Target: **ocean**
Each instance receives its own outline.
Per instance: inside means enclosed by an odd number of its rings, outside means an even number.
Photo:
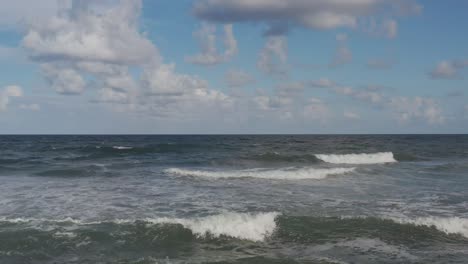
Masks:
[[[29,136],[0,135],[0,263],[314,263],[468,263],[468,135],[245,135],[165,136],[161,135]]]

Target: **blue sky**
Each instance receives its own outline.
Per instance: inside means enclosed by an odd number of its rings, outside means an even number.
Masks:
[[[468,73],[468,36],[466,32],[468,3],[464,1],[336,0],[332,1],[270,0],[233,1],[229,0],[190,0],[172,1],[106,0],[98,1],[78,0],[12,1],[0,0],[0,133],[230,133],[466,133],[468,129],[467,77]]]

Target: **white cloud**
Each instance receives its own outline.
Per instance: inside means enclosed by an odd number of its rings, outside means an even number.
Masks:
[[[431,78],[436,79],[456,79],[461,77],[460,74],[460,70],[465,69],[463,68],[468,67],[468,60],[455,60],[453,61],[441,61],[429,74]]]
[[[354,112],[348,111],[344,111],[343,116],[348,119],[355,120],[362,118],[360,116],[360,115]]]
[[[142,104],[155,110],[157,115],[168,115],[180,112],[192,115],[199,114],[201,111],[218,107],[220,111],[225,108],[229,108],[232,104],[232,98],[219,91],[209,89],[208,82],[196,76],[175,73],[175,64],[170,64],[145,69],[141,80],[143,92],[145,96],[142,100]]]
[[[84,92],[86,85],[86,81],[79,72],[72,68],[66,67],[62,67],[62,65],[53,63],[45,63],[41,65],[42,71],[46,79],[54,90],[59,94],[72,95],[76,95],[81,94]]]
[[[38,61],[65,60],[93,61],[117,64],[121,63],[130,64],[138,64],[145,63],[158,58],[158,52],[154,45],[138,31],[138,18],[141,6],[141,1],[122,0],[119,5],[114,6],[103,13],[99,13],[93,9],[94,6],[91,1],[74,1],[81,4],[74,4],[72,9],[63,10],[57,15],[50,18],[47,22],[32,24],[23,40],[23,46],[29,50],[31,57]]]
[[[264,22],[268,27],[266,34],[276,33],[284,34],[288,28],[295,26],[300,26],[312,29],[324,30],[342,27],[355,28],[359,26],[359,19],[381,15],[381,10],[385,10],[386,15],[403,15],[417,13],[422,9],[415,1],[408,0],[404,1],[398,0],[323,0],[306,1],[302,0],[241,0],[237,1],[225,0],[198,0],[194,6],[194,12],[197,17],[206,21],[222,23],[249,22]],[[385,26],[390,37],[396,34],[396,24],[392,22],[388,22]]]
[[[309,98],[306,103],[304,107],[303,114],[306,119],[319,120],[325,121],[329,118],[330,114],[330,110],[328,108],[325,103],[323,103],[320,99],[314,98]]]
[[[231,87],[242,87],[255,82],[255,78],[248,73],[242,70],[241,70],[232,69],[225,73],[225,80],[228,86]]]
[[[263,72],[270,75],[286,75],[288,70],[288,66],[287,64],[288,60],[287,45],[287,39],[283,36],[269,36],[266,40],[265,45],[260,52],[257,64],[258,69]]]
[[[30,26],[23,40],[23,45],[30,53],[32,60],[40,64],[45,78],[59,94],[80,95],[87,89],[98,89],[90,95],[98,95],[91,102],[108,104],[113,110],[124,112],[130,111],[160,117],[169,117],[179,120],[184,118],[205,117],[204,113],[218,114],[232,105],[232,99],[223,93],[209,88],[208,83],[199,77],[177,73],[174,64],[164,64],[157,48],[138,28],[142,0],[122,0],[102,1],[74,0],[71,5],[62,9],[48,20]],[[225,25],[225,50],[223,58],[231,58],[237,51],[237,44],[230,25]],[[211,50],[209,40],[207,50]]]
[[[277,96],[269,96],[264,95],[260,96],[257,96],[253,98],[253,100],[256,104],[259,109],[268,111],[272,110],[276,110],[286,108],[292,104],[294,101],[290,98],[283,97]]]
[[[397,97],[393,98],[390,98],[389,105],[396,114],[399,121],[404,122],[408,122],[415,119],[422,119],[426,120],[429,124],[440,124],[445,121],[445,117],[443,116],[442,111],[438,104],[434,100],[426,98],[416,97],[412,98],[406,97]]]
[[[233,27],[231,24],[227,25],[224,25],[224,44],[225,50],[223,53],[219,53],[217,49],[217,43],[216,26],[204,23],[203,23],[200,29],[194,33],[195,38],[198,39],[201,49],[201,53],[196,55],[187,57],[186,60],[187,61],[194,64],[207,65],[213,65],[218,64],[229,61],[238,52],[237,41],[235,38],[233,31]]]
[[[335,82],[329,81],[330,85],[325,87],[330,89],[333,93],[344,95],[356,100],[362,101],[389,111],[393,115],[402,123],[404,123],[416,120],[422,120],[433,125],[445,123],[446,118],[438,102],[434,99],[421,97],[403,97],[405,96],[395,97],[386,95],[381,91],[379,87],[371,86],[361,89],[356,89],[352,87],[336,84]]]
[[[23,92],[21,87],[16,85],[9,85],[0,90],[0,112],[6,110],[10,102],[10,98],[13,97],[19,97],[23,96]]]

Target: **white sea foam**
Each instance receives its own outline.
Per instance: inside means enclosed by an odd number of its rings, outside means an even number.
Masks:
[[[133,147],[121,146],[115,146],[112,148],[119,150],[126,150],[133,149]]]
[[[459,234],[464,236],[468,238],[468,219],[464,218],[454,217],[424,217],[418,218],[413,219],[407,218],[393,218],[391,219],[399,223],[412,224],[420,226],[425,226],[434,227],[440,231],[444,232],[448,234]]]
[[[250,214],[246,213],[228,213],[200,218],[192,219],[159,218],[155,219],[145,219],[145,221],[155,224],[167,223],[180,224],[189,229],[195,234],[202,237],[208,235],[216,236],[217,237],[223,235],[248,240],[257,241],[261,241],[273,233],[276,227],[275,218],[280,214],[275,212],[271,212],[267,213]]]
[[[307,168],[295,169],[291,168],[281,169],[258,169],[242,170],[220,171],[192,170],[175,168],[164,170],[168,173],[175,175],[212,178],[243,178],[245,177],[267,179],[288,180],[317,179],[323,179],[331,175],[338,175],[352,172],[356,168],[341,168],[319,169]]]
[[[341,155],[329,154],[316,154],[315,156],[319,159],[328,163],[341,164],[371,164],[388,163],[397,162],[394,157],[393,152],[382,152],[378,153],[374,153],[366,154],[368,153],[356,154],[345,154]]]

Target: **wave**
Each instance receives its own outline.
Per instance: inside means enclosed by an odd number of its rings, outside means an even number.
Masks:
[[[316,154],[315,156],[319,159],[328,163],[341,164],[372,164],[387,163],[398,162],[396,161],[392,152],[382,152],[378,153],[374,153],[366,154],[368,153],[356,154],[345,154],[341,155],[335,154]]]
[[[113,146],[113,149],[122,150],[129,150],[133,149],[133,147],[121,146]]]
[[[228,236],[229,237],[258,242],[263,240],[273,233],[276,227],[275,218],[280,214],[276,212],[260,213],[255,214],[249,213],[237,213],[229,212],[223,214],[190,219],[174,218],[149,218],[138,220],[131,220],[95,221],[87,222],[70,218],[66,218],[61,220],[53,220],[29,218],[1,218],[0,222],[5,222],[17,224],[21,224],[30,223],[34,224],[53,223],[65,224],[69,223],[79,225],[95,225],[112,223],[118,225],[129,224],[133,224],[138,222],[142,222],[153,225],[180,225],[189,230],[196,236],[200,238]]]
[[[265,153],[253,155],[244,156],[241,158],[247,160],[251,160],[268,163],[270,162],[272,163],[281,162],[299,162],[316,163],[319,161],[315,155],[307,154],[284,154],[276,152],[267,152]]]
[[[314,244],[340,240],[345,241],[358,238],[380,239],[384,241],[397,241],[401,244],[412,245],[429,241],[435,241],[459,243],[468,243],[468,219],[455,217],[447,218],[405,218],[395,219],[384,217],[357,217],[293,216],[283,215],[277,212],[253,213],[244,213],[226,212],[221,214],[203,217],[191,218],[162,218],[128,219],[104,221],[85,221],[68,218],[60,220],[54,220],[27,218],[0,218],[0,227],[7,227],[12,233],[17,232],[17,236],[10,236],[13,238],[24,239],[24,235],[30,236],[38,235],[38,231],[44,231],[47,235],[54,234],[53,239],[75,239],[82,238],[93,229],[100,238],[112,239],[116,243],[121,240],[129,242],[136,241],[150,241],[150,243],[166,243],[171,247],[176,240],[180,243],[191,243],[197,240],[202,240],[208,243],[214,239],[219,242],[228,239],[243,240],[256,242],[273,241],[284,243],[290,242],[305,244],[310,243]]]
[[[194,233],[202,237],[207,236],[213,236],[218,237],[222,235],[237,238],[254,241],[263,241],[268,236],[272,234],[276,227],[275,219],[279,214],[275,212],[271,212],[267,213],[252,214],[244,213],[228,213],[196,219],[177,219],[171,218],[145,219],[145,221],[155,224],[165,224],[163,223],[180,224]]]
[[[414,219],[405,218],[393,218],[394,221],[405,224],[413,224],[417,226],[423,226],[434,227],[438,230],[443,232],[447,234],[458,234],[462,235],[468,239],[468,219],[456,217],[442,218],[444,217],[422,217]]]
[[[306,168],[296,169],[292,168],[280,169],[256,169],[242,170],[220,171],[194,170],[175,168],[165,169],[165,173],[182,176],[202,177],[209,178],[255,178],[279,180],[291,180],[314,179],[323,179],[331,175],[338,175],[353,172],[356,168],[340,168],[320,169]]]
[[[271,251],[280,245],[292,250],[305,248],[310,249],[322,256],[322,253],[343,252],[343,258],[348,251],[350,260],[363,260],[353,258],[358,252],[370,257],[379,257],[383,263],[390,257],[394,262],[403,263],[415,262],[420,254],[413,256],[413,249],[419,248],[418,252],[428,254],[433,245],[465,249],[468,242],[468,238],[465,232],[467,219],[455,218],[422,218],[393,220],[386,218],[368,217],[289,216],[274,212],[258,213],[240,213],[228,212],[217,215],[204,217],[183,219],[179,218],[156,218],[136,220],[129,219],[105,221],[83,221],[67,218],[60,220],[53,220],[26,218],[0,219],[0,237],[3,242],[0,248],[0,257],[4,262],[25,263],[33,262],[62,263],[72,255],[78,255],[94,263],[101,262],[129,262],[129,256],[149,256],[163,260],[168,256],[175,259],[179,252],[191,259],[199,257],[205,261],[207,256],[231,256],[232,252],[246,252],[251,256],[265,256],[278,251]],[[277,259],[257,258],[247,261],[242,255],[234,257],[240,261],[227,263],[281,263],[290,261]],[[337,263],[341,262],[325,258],[318,262]],[[437,256],[441,252],[436,252],[425,259]],[[93,256],[103,256],[95,260]]]

